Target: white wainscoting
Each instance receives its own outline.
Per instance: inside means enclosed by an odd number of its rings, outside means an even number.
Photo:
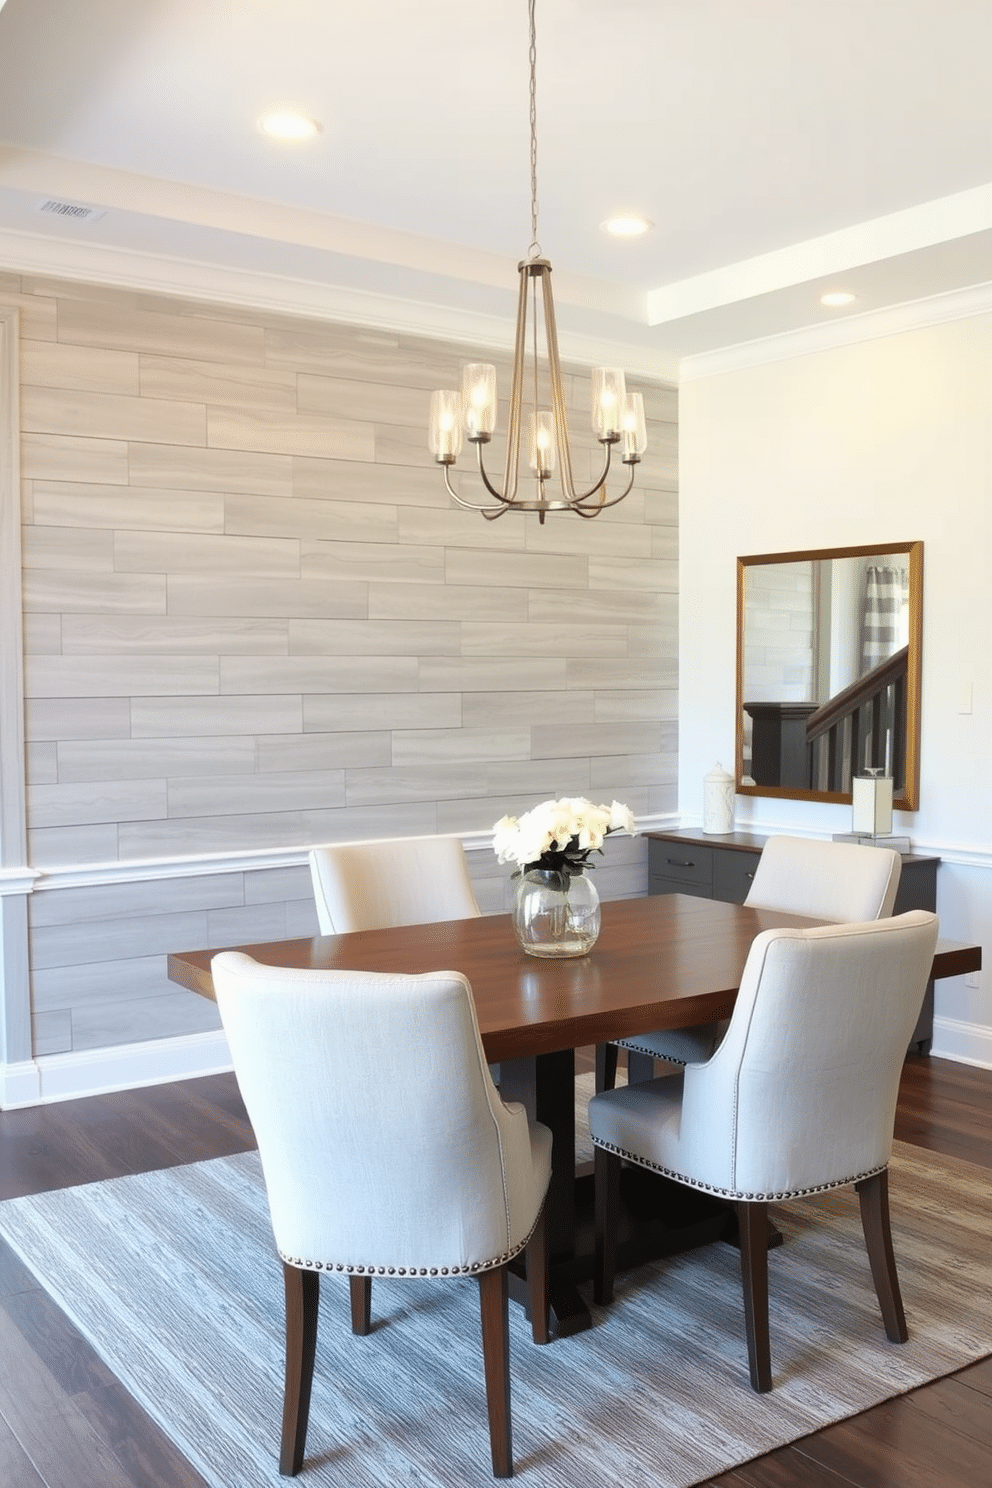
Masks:
[[[105,894],[131,896],[132,917],[122,916],[112,931],[118,935],[131,924],[139,940],[164,927],[173,951],[318,933],[309,885],[308,846],[294,848],[36,870],[8,873],[0,889],[27,897],[37,906],[68,891],[77,891],[87,900],[78,921],[51,927],[67,941],[65,970],[55,966],[55,982],[70,980],[70,995],[81,995],[77,983],[90,966],[98,983],[113,964],[72,959],[93,954],[72,940],[103,936],[105,921],[84,916],[98,910]],[[216,1073],[231,1068],[224,1036],[218,1026],[195,1032],[112,1042],[61,1052],[36,1051],[34,1058],[0,1065],[0,1109],[12,1109]],[[161,1014],[160,1003],[172,997],[185,1003],[185,1017],[217,1020],[214,1005],[165,980],[165,950],[118,962],[120,976],[133,979],[126,1005],[140,1022],[147,1008],[147,1027]],[[646,892],[646,843],[643,837],[612,836],[596,866],[597,884],[604,899],[634,897]],[[488,832],[462,835],[474,885],[483,913],[502,913],[511,906],[511,870],[496,863]],[[159,895],[199,908],[176,909],[172,917],[143,915],[142,885]],[[205,910],[198,883],[230,885],[229,903]],[[34,967],[35,1001],[44,1007],[47,967]],[[45,959],[45,914],[35,913],[39,959]],[[671,826],[670,814],[641,819],[641,831]],[[299,906],[297,921],[265,918],[268,901],[282,918],[294,902]],[[290,879],[306,898],[285,901]],[[97,997],[108,997],[107,988],[96,987]],[[176,1015],[170,1004],[164,1016]],[[111,1026],[121,1018],[115,1010]]]
[[[210,1031],[48,1055],[0,1067],[0,1109],[10,1109],[211,1074],[231,1069],[222,1031]],[[215,855],[176,861],[154,861],[54,870],[18,884],[19,892],[43,892],[64,888],[218,876],[222,874],[267,872],[273,869],[302,869],[306,862],[307,847],[289,850]],[[646,892],[645,840],[616,837],[608,844],[609,854],[597,869],[597,880],[604,898],[626,897]],[[932,1056],[992,1069],[992,1028],[938,1015],[935,1019]],[[495,864],[489,833],[473,833],[463,837],[476,890],[485,913],[500,912],[508,907],[511,888],[508,870]],[[992,856],[971,848],[919,843],[918,848],[968,870],[992,871]],[[698,825],[686,817],[658,816],[639,822],[642,832]]]

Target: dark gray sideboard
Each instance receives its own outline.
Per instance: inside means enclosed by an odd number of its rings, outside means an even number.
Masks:
[[[713,836],[693,829],[683,831],[646,833],[649,845],[649,895],[677,892],[741,904],[748,893],[766,836],[742,832]],[[936,910],[936,881],[940,857],[904,852],[899,888],[893,912],[897,914],[914,909]],[[911,1043],[922,1055],[930,1052],[933,1029],[933,980],[928,983],[921,1012]]]

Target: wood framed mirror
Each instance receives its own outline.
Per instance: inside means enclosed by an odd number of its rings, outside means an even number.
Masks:
[[[919,792],[923,543],[914,542],[738,557],[737,570],[736,790],[741,794],[850,803],[852,775],[874,772],[893,777],[893,805],[900,810],[917,810]]]

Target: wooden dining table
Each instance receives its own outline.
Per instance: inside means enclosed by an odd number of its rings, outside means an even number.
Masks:
[[[553,1335],[566,1336],[591,1325],[589,1310],[576,1285],[592,1275],[591,1172],[575,1169],[575,1049],[657,1029],[682,1027],[730,1016],[751,942],[761,930],[823,923],[796,916],[677,894],[604,902],[601,934],[588,956],[546,960],[526,955],[516,942],[509,914],[233,947],[270,966],[412,973],[455,969],[470,979],[486,1058],[499,1066],[502,1098],[524,1102],[530,1116],[549,1125],[553,1134],[553,1170],[547,1205]],[[733,1219],[725,1204],[650,1175],[631,1172],[625,1196],[619,1255],[621,1266],[733,1235]],[[220,948],[173,953],[168,958],[169,978],[204,997],[214,997],[210,963]],[[981,969],[980,946],[940,941],[933,962],[934,979]]]

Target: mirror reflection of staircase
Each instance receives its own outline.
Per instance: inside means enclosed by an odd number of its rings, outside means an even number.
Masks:
[[[905,756],[908,656],[908,646],[902,648],[827,702],[745,702],[744,708],[751,720],[751,754],[749,774],[756,785],[850,793],[852,776],[872,768],[892,776],[896,795],[905,785]]]

